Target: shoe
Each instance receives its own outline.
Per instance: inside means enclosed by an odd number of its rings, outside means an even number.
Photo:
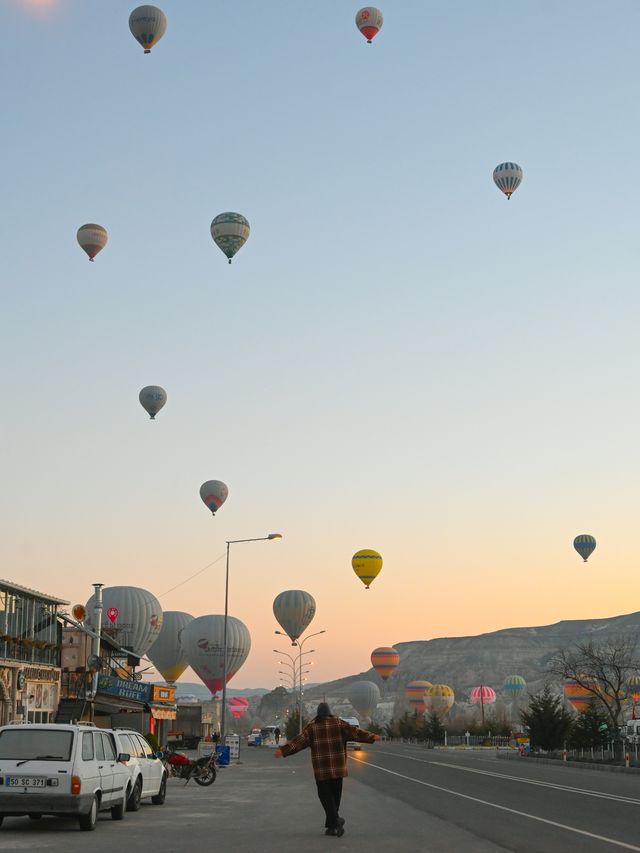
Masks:
[[[345,823],[345,819],[340,817],[338,819],[338,827],[343,827]]]
[[[338,830],[334,828],[329,828],[325,830],[325,835],[330,836],[337,836],[339,831],[340,830]],[[343,833],[344,831],[341,826],[340,829]]]
[[[344,825],[344,820],[343,823],[339,825],[335,832],[338,838],[343,836],[345,832]]]

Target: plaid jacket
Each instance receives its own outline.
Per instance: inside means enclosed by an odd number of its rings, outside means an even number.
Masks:
[[[373,743],[375,739],[373,734],[351,725],[335,716],[329,716],[314,719],[303,729],[302,733],[281,748],[283,758],[310,747],[314,774],[317,781],[344,777],[348,775],[347,766],[346,743],[350,741]]]

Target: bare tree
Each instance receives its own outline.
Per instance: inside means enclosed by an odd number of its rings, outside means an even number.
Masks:
[[[573,646],[557,653],[549,663],[549,672],[566,680],[570,679],[590,693],[601,703],[609,718],[613,729],[617,730],[623,719],[623,712],[625,703],[629,697],[628,682],[629,676],[640,672],[640,659],[638,653],[638,635],[634,633],[609,638],[598,642],[590,641],[577,643]]]

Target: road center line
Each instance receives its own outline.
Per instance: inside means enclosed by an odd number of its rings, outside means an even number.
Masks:
[[[444,767],[469,773],[473,773],[521,783],[589,796],[632,805],[640,805],[640,799],[575,787],[552,782],[547,782],[540,780],[535,780],[497,772],[467,767],[442,761],[424,759],[405,754],[386,751],[378,751],[384,754],[431,765]]]
[[[513,814],[555,827],[632,851],[640,851],[640,847],[621,841],[593,833],[525,812],[488,801],[450,789],[414,778],[375,764],[353,757],[353,760],[364,765],[417,784],[433,789],[492,808]]]

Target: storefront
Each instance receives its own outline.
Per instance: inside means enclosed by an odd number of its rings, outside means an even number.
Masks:
[[[144,735],[148,733],[155,734],[161,744],[165,742],[164,731],[167,725],[172,725],[166,722],[176,720],[175,687],[161,686],[131,679],[125,679],[110,675],[100,675],[98,679],[94,721],[97,725],[106,727],[121,726],[132,728]]]

